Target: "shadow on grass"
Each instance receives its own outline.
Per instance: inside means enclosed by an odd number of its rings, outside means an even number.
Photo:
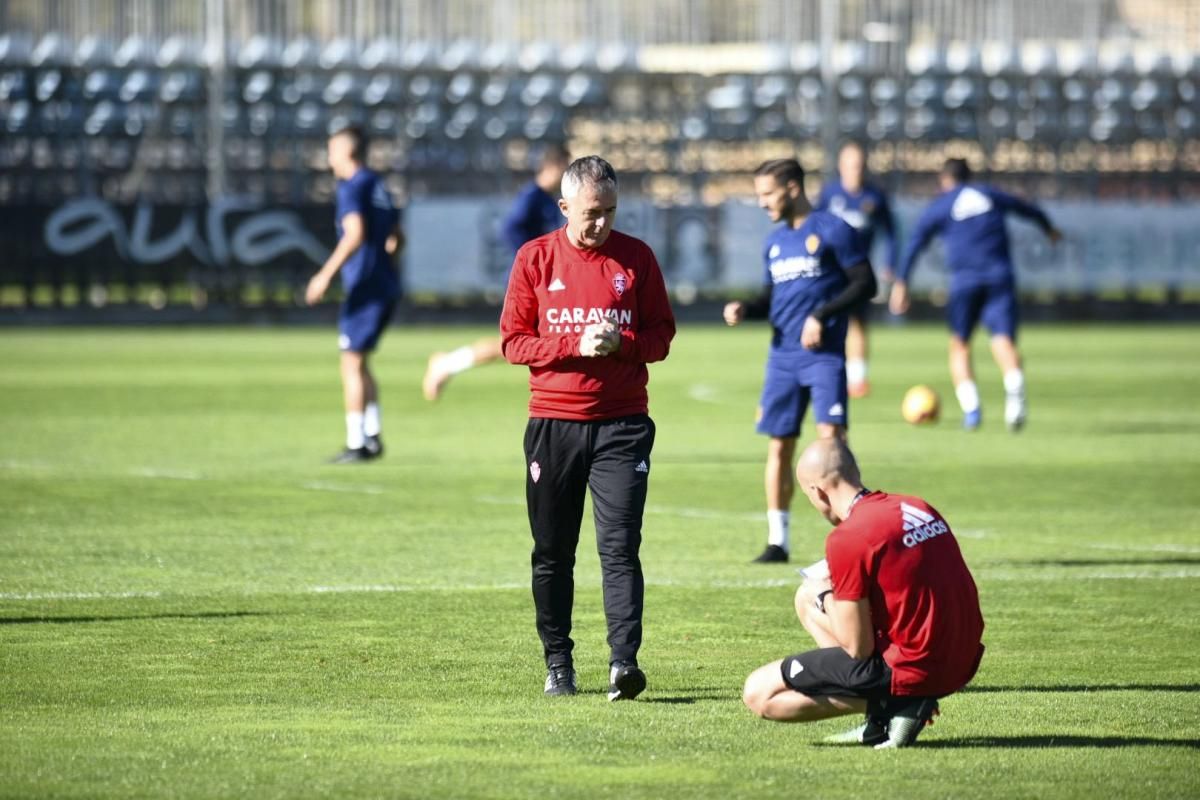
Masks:
[[[993,748],[1097,748],[1101,749],[1131,747],[1183,747],[1200,750],[1200,739],[1182,739],[1113,736],[1105,737],[1070,735],[1041,735],[1037,736],[993,736],[938,740],[921,740],[916,746],[922,749]]]
[[[1196,565],[1200,564],[1200,557],[1192,557],[1182,556],[1167,558],[1137,558],[1065,559],[1009,560],[1001,560],[990,562],[987,566],[1026,567],[1084,567],[1107,566],[1153,566],[1158,565],[1167,566]]]
[[[212,619],[267,616],[266,612],[237,611],[229,612],[167,613],[142,615],[104,616],[42,616],[20,617],[0,617],[0,625],[31,624],[67,624],[172,619]]]
[[[994,686],[979,686],[969,685],[959,691],[963,693],[1020,693],[1024,692],[1063,693],[1105,692],[1118,691],[1181,692],[1200,692],[1200,684],[1115,684],[1113,685],[1060,685]]]
[[[700,690],[672,696],[653,696],[645,698],[645,702],[651,703],[684,705],[693,704],[699,701],[716,700],[724,701],[739,700],[738,694],[728,690]]]

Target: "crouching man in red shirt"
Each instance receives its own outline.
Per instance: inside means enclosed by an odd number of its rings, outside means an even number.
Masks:
[[[836,526],[825,543],[829,576],[808,578],[796,593],[796,614],[821,648],[770,663],[749,675],[744,688],[744,703],[762,718],[787,722],[813,721],[840,715],[866,712],[865,722],[853,730],[826,740],[889,747],[909,746],[938,710],[938,699],[961,689],[975,675],[984,649],[980,639],[984,628],[976,587],[948,524],[935,509],[919,498],[864,489],[856,461],[844,441],[824,438],[807,447],[797,466],[797,479],[813,506]]]
[[[665,360],[676,329],[660,268],[647,244],[612,229],[617,203],[617,178],[612,166],[596,155],[574,161],[563,175],[559,205],[567,225],[526,244],[518,251],[511,274],[500,324],[503,354],[509,362],[529,366],[531,394],[524,444],[528,517],[533,537],[532,584],[537,626],[547,667],[545,695],[574,695],[577,689],[571,629],[574,586],[573,572],[586,491],[591,489],[610,650],[608,699],[634,699],[647,685],[636,660],[641,643],[644,584],[639,552],[655,426],[648,414],[646,363]]]

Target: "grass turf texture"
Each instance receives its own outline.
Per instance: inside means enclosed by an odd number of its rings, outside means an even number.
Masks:
[[[1196,327],[1030,327],[1025,334],[1032,421],[1018,437],[1003,431],[1000,379],[978,343],[986,426],[974,435],[962,432],[944,366],[944,333],[933,327],[877,328],[870,398],[852,403],[852,440],[871,486],[924,495],[949,517],[981,587],[989,649],[974,685],[943,703],[943,715],[912,750],[885,753],[817,745],[852,720],[789,727],[755,720],[740,704],[740,683],[753,667],[811,645],[791,614],[794,567],[819,557],[826,526],[798,499],[793,517],[795,565],[749,565],[763,543],[761,471],[765,442],[751,432],[766,338],[762,328],[684,327],[668,362],[652,367],[652,411],[659,428],[645,528],[646,640],[641,660],[651,686],[637,703],[607,704],[603,617],[590,517],[581,538],[575,632],[582,696],[547,700],[527,588],[529,539],[523,509],[525,370],[499,365],[460,375],[437,406],[418,397],[425,356],[487,332],[482,329],[394,329],[375,361],[383,392],[387,457],[367,466],[323,467],[342,439],[332,331],[186,330],[7,331],[0,345],[0,797],[302,797],[306,796],[575,797],[1192,797],[1200,795],[1200,667],[1197,662],[1200,573],[1200,385]],[[943,422],[920,430],[899,421],[899,398],[915,383],[929,383],[943,394]]]

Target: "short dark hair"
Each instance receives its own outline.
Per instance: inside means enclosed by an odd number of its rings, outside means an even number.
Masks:
[[[803,186],[804,180],[804,170],[795,158],[775,159],[763,162],[755,171],[755,177],[771,176],[781,186],[793,181]]]
[[[940,173],[960,184],[969,182],[973,174],[966,160],[962,158],[950,158],[945,161]]]
[[[560,164],[565,165],[571,163],[570,154],[565,144],[559,143],[552,143],[544,146],[537,155],[535,163],[539,169],[551,164]]]
[[[363,129],[355,125],[348,125],[337,130],[332,133],[329,138],[331,139],[342,136],[349,138],[351,145],[351,157],[356,161],[361,163],[365,162],[369,143],[368,137]]]
[[[615,191],[617,187],[617,175],[611,164],[599,156],[591,155],[574,160],[566,169],[562,181],[562,194],[564,198],[573,197],[585,185],[596,185],[610,182]]]

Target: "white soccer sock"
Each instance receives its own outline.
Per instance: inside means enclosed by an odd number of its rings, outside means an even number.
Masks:
[[[847,384],[854,385],[864,383],[867,377],[867,364],[865,359],[847,359],[845,365],[847,380]]]
[[[363,433],[368,437],[381,435],[381,416],[379,404],[376,402],[371,402],[366,404],[362,420]]]
[[[790,515],[788,510],[769,509],[767,513],[768,529],[768,544],[779,546],[785,550],[789,550],[789,521]]]
[[[1010,395],[1023,397],[1025,392],[1025,382],[1023,372],[1020,368],[1016,368],[1005,373],[1003,377],[1003,381],[1006,393]]]
[[[970,379],[959,384],[955,388],[956,396],[964,413],[971,413],[979,409],[980,405],[980,400],[978,390],[975,382]]]
[[[470,346],[464,346],[454,350],[442,357],[441,366],[445,371],[452,375],[460,373],[474,366],[475,362],[475,358],[474,349]]]
[[[364,428],[364,414],[360,412],[347,412],[345,416],[346,422],[346,447],[349,449],[359,449],[363,447],[365,443]]]

